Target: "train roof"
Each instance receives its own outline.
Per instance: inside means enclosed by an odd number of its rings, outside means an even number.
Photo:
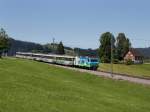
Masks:
[[[99,57],[89,56],[73,56],[65,55],[51,54],[46,54],[38,53],[24,52],[15,52],[18,54],[24,54],[35,55],[39,56],[37,55],[42,56],[47,56],[54,57],[58,57],[71,58],[79,57],[82,58],[97,58]]]
[[[52,54],[47,54],[37,53],[25,52],[15,52],[18,54],[25,54],[34,55],[45,56],[58,57],[71,58],[76,58],[73,56],[64,55]]]

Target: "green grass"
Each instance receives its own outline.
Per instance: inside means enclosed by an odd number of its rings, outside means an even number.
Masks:
[[[120,81],[102,78],[90,74],[59,68],[42,63],[33,61],[18,59],[10,58],[0,60],[0,112],[150,112],[150,87],[138,84],[135,84],[124,81]]]
[[[150,78],[150,64],[144,64],[132,65],[118,64],[113,64],[113,72],[116,73],[127,74],[128,75],[141,77]],[[98,69],[98,70],[110,72],[111,65],[110,64],[102,63],[101,63]]]

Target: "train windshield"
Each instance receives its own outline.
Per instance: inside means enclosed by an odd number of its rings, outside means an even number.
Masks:
[[[98,59],[91,59],[91,62],[98,62]]]

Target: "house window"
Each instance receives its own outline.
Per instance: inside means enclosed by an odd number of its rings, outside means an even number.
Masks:
[[[140,58],[141,57],[135,56],[135,60],[139,60]]]

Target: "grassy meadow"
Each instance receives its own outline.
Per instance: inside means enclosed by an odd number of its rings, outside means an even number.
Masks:
[[[27,60],[11,58],[0,59],[0,112],[150,112],[150,87],[148,86],[138,84],[130,83],[126,81],[120,81],[102,78],[87,73],[83,73],[71,70],[55,67],[44,63]]]
[[[146,78],[150,78],[150,64],[140,64],[132,65],[118,64],[113,64],[113,72],[116,73],[125,74],[133,76],[143,77]],[[111,65],[109,64],[103,63],[102,62],[99,66],[98,70],[109,72],[110,72]]]

